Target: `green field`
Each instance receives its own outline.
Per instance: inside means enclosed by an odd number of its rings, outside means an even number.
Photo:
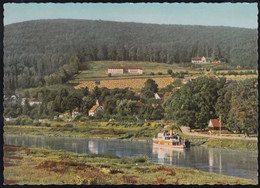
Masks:
[[[108,75],[107,71],[108,67],[113,66],[139,66],[143,67],[143,72],[145,73],[141,75],[139,74],[122,74],[112,75],[111,79],[133,78],[154,77],[161,77],[165,75],[168,75],[167,70],[170,69],[174,71],[172,72],[188,71],[193,74],[200,73],[198,72],[200,71],[189,68],[182,67],[176,64],[154,63],[156,62],[145,62],[125,61],[94,61],[90,62],[82,63],[80,73],[74,76],[72,80],[77,81],[83,81],[102,79],[108,79]],[[161,72],[163,75],[158,75],[157,72]],[[150,75],[152,71],[156,75]]]

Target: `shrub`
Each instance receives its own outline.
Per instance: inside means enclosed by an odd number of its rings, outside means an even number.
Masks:
[[[114,159],[118,159],[121,158],[116,155],[111,153],[104,153],[102,154],[89,154],[88,157],[93,158],[99,157],[102,158]]]
[[[33,126],[42,126],[42,123],[40,122],[35,122],[34,121]]]
[[[153,72],[151,72],[150,75],[155,75],[155,73]]]
[[[48,123],[44,123],[43,126],[48,127],[50,127],[52,125]]]
[[[108,77],[111,77],[113,75],[110,73],[109,72]]]
[[[158,75],[163,75],[163,73],[162,72],[158,72]]]
[[[134,161],[136,163],[143,163],[149,161],[149,158],[147,156],[143,155],[140,155],[136,157]]]
[[[73,124],[65,124],[64,127],[73,127]]]
[[[167,71],[169,75],[171,75],[173,71],[171,69],[167,69],[169,70]]]

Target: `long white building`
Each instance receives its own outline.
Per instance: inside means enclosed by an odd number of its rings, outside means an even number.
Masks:
[[[122,74],[126,73],[135,74],[142,74],[143,72],[143,68],[141,67],[137,67],[125,66],[123,67],[109,67],[108,69],[108,73],[115,74]]]

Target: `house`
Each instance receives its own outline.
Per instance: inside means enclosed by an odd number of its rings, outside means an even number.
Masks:
[[[115,74],[122,74],[126,73],[135,74],[142,74],[143,72],[143,68],[141,67],[135,66],[137,67],[131,66],[124,66],[120,67],[108,67],[108,73]]]
[[[4,118],[4,120],[8,122],[16,120],[18,118]]]
[[[233,80],[229,83],[233,86],[237,86],[238,85],[237,81]]]
[[[220,130],[221,127],[221,130],[225,130],[226,129],[224,125],[221,124],[221,117],[217,118],[219,119],[210,119],[208,126],[209,130],[209,132],[216,130]]]
[[[210,61],[210,59],[209,58],[205,58],[204,56],[201,58],[192,58],[191,62],[194,64],[203,64],[211,62]]]
[[[164,98],[169,96],[174,92],[166,92],[165,91]]]
[[[218,64],[220,62],[218,61],[213,61],[210,63],[214,64]]]
[[[216,76],[209,76],[209,78],[216,79]]]
[[[164,113],[165,111],[162,107],[161,105],[157,104],[152,104],[153,108],[160,111]]]
[[[96,105],[100,106],[104,106],[104,105],[106,101],[105,100],[101,100],[97,99],[96,101]]]
[[[103,107],[102,106],[94,105],[89,111],[89,116],[94,116],[98,111],[102,111],[103,109]]]
[[[192,78],[186,78],[183,80],[183,84],[187,84],[187,83],[192,81],[194,79]]]
[[[136,93],[135,96],[140,98],[141,100],[143,98],[143,94],[139,93]]]
[[[24,106],[26,100],[29,101],[29,98],[22,98],[21,101],[21,105]]]
[[[135,105],[136,108],[140,108],[145,105],[140,101],[137,101]]]
[[[39,99],[33,98],[31,98],[28,102],[30,106],[34,105],[37,104],[35,105],[40,105],[42,103]]]
[[[160,100],[164,97],[163,96],[157,93],[154,93],[155,99]]]

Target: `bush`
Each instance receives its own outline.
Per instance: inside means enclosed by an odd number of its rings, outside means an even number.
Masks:
[[[114,159],[118,159],[121,158],[116,155],[111,153],[104,153],[102,154],[89,154],[88,157],[93,158],[99,157],[102,158]]]
[[[163,75],[163,73],[162,72],[158,72],[158,75]]]
[[[147,156],[143,155],[139,155],[139,156],[135,158],[134,162],[137,163],[143,163],[149,161],[149,158]]]
[[[48,127],[50,127],[52,125],[48,123],[44,123],[43,126]]]
[[[108,77],[111,77],[113,75],[110,73],[109,72]]]
[[[173,71],[171,69],[167,69],[169,70],[167,71],[169,75],[171,75]]]
[[[65,124],[64,127],[73,127],[73,124]]]
[[[151,72],[150,75],[155,75],[155,73],[153,72]]]
[[[33,126],[42,126],[42,123],[40,122],[35,122],[34,121]]]

